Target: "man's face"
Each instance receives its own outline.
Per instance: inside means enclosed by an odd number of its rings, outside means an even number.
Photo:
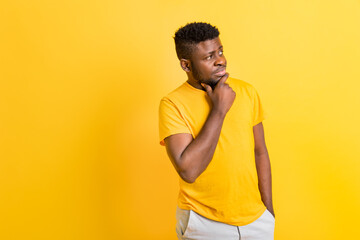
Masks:
[[[213,87],[214,87],[219,80],[226,72],[226,66],[227,62],[223,53],[223,47],[219,38],[214,38],[214,39],[201,42],[197,44],[192,54],[191,60],[191,72],[194,78],[201,83],[205,83]]]

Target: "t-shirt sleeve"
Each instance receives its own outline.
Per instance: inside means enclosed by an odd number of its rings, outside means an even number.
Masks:
[[[171,100],[165,97],[160,101],[159,112],[159,130],[160,144],[164,146],[165,145],[164,140],[167,137],[174,134],[183,133],[191,133],[182,115],[179,110]]]
[[[258,93],[254,87],[253,90],[253,126],[257,125],[258,124],[263,121],[266,117],[266,115],[264,111],[263,106],[262,104],[259,96]]]

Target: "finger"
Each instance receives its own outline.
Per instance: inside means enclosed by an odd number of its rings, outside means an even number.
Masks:
[[[226,73],[225,75],[221,77],[218,83],[218,85],[223,85],[229,76],[229,73]]]
[[[211,95],[212,93],[212,88],[208,85],[204,83],[201,83],[201,84],[205,89],[208,95]]]

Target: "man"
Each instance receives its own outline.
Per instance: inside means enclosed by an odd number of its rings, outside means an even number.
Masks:
[[[241,239],[264,240],[273,239],[275,219],[272,203],[271,177],[270,162],[265,143],[262,122],[264,114],[258,94],[252,85],[243,81],[230,78],[226,70],[227,64],[217,28],[207,23],[194,22],[180,28],[175,34],[176,51],[182,68],[187,74],[188,80],[160,101],[159,116],[160,144],[165,145],[169,157],[180,177],[180,190],[178,199],[176,232],[179,239],[214,240]]]

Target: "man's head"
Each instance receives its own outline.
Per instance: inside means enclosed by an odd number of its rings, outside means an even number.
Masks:
[[[181,66],[188,75],[190,81],[197,84],[204,83],[214,86],[221,77],[225,74],[226,64],[226,60],[223,54],[223,49],[219,37],[219,32],[217,28],[207,23],[195,22],[186,25],[177,30],[174,37],[177,55],[180,61]]]

